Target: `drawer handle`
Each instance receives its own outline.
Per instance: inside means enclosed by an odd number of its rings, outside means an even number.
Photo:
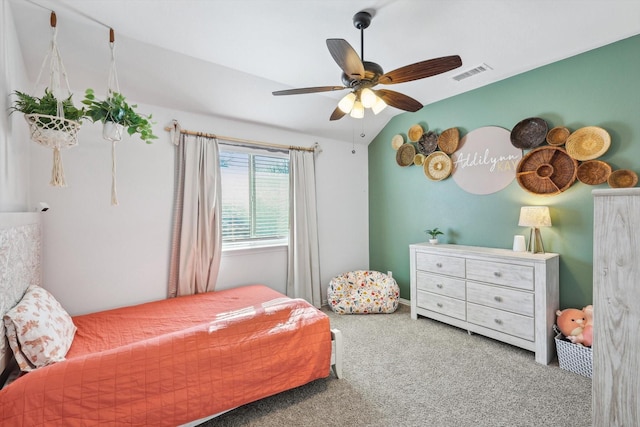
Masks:
[[[503,275],[499,272],[494,272],[494,276],[496,277],[500,277]]]
[[[444,304],[440,303],[435,304],[437,305],[437,307],[441,308],[444,306],[442,305]]]
[[[494,319],[494,322],[499,325],[502,325],[503,323],[503,321],[499,319]]]
[[[442,263],[436,263],[436,267],[441,268],[442,267]]]
[[[444,288],[443,287],[443,285],[441,284],[437,284],[436,287],[440,289]]]
[[[494,296],[494,300],[497,302],[501,302],[503,301],[501,297],[499,296]]]

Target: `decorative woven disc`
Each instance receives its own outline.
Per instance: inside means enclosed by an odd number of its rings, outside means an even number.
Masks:
[[[549,145],[556,146],[560,146],[564,145],[566,141],[570,134],[570,130],[568,128],[559,126],[553,128],[547,133],[546,140]]]
[[[424,154],[419,153],[414,156],[414,162],[413,160],[414,165],[418,166],[422,166],[426,157],[425,156]]]
[[[448,154],[452,154],[458,149],[459,141],[459,129],[454,127],[444,130],[438,139],[438,146],[444,153]]]
[[[607,181],[612,170],[610,165],[605,162],[597,160],[589,160],[580,164],[577,171],[577,179],[581,182],[590,185],[596,185],[601,184]]]
[[[452,162],[450,158],[446,153],[439,151],[435,151],[426,158],[423,164],[424,175],[431,180],[436,181],[442,180],[448,177],[452,170]]]
[[[396,161],[398,165],[403,167],[407,166],[412,165],[414,160],[415,154],[415,147],[411,144],[404,144],[396,151]]]
[[[568,188],[575,182],[578,168],[578,162],[566,153],[564,149],[558,147],[544,146],[531,151],[524,156],[519,163],[517,169],[516,178],[520,186],[524,189],[534,194],[543,195],[554,195],[564,191]]]
[[[548,125],[544,119],[535,117],[525,119],[516,124],[512,130],[510,137],[511,142],[514,147],[522,149],[530,149],[538,146],[545,141],[548,129]]]
[[[398,150],[403,143],[404,145],[404,139],[402,135],[398,134],[392,138],[391,143],[392,147],[394,150]]]
[[[407,134],[408,137],[411,142],[416,142],[419,140],[423,133],[423,129],[421,125],[417,124],[416,124],[412,126],[411,126]]]
[[[437,147],[438,136],[436,132],[432,131],[428,131],[421,136],[417,144],[417,151],[425,155],[425,156],[431,154]]]
[[[620,169],[613,172],[609,175],[607,182],[611,188],[628,188],[635,187],[638,182],[638,175],[633,171],[624,169]]]
[[[595,159],[603,155],[608,150],[611,141],[610,136],[607,131],[599,127],[593,126],[581,128],[572,133],[567,139],[566,144],[566,149],[568,154],[575,159],[579,161],[585,161]]]

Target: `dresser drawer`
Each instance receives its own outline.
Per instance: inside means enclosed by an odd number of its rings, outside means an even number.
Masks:
[[[417,291],[417,306],[428,310],[446,315],[461,320],[465,320],[465,301],[440,295],[422,291]]]
[[[466,290],[467,296],[467,301],[478,304],[508,311],[530,317],[534,317],[534,297],[533,293],[522,291],[509,289],[472,282],[467,282]]]
[[[454,257],[442,255],[422,253],[416,253],[416,264],[417,270],[420,270],[435,273],[464,278],[465,276],[465,258]]]
[[[467,322],[495,330],[524,339],[530,341],[534,341],[534,320],[532,317],[524,316],[468,302],[467,305]]]
[[[467,260],[466,266],[467,268],[467,273],[466,277],[471,280],[486,282],[522,289],[530,290],[534,290],[534,270],[532,266],[518,265],[496,262],[473,260]]]
[[[465,281],[463,280],[441,275],[437,275],[423,272],[417,272],[417,289],[455,298],[465,300]]]

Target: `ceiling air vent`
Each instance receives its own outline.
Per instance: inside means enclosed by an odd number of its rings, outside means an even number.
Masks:
[[[474,68],[468,70],[460,74],[453,76],[452,78],[457,81],[460,81],[486,71],[491,70],[492,70],[492,68],[486,64],[482,64]]]

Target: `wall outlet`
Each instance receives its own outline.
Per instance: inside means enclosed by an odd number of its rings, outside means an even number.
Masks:
[[[392,272],[393,271],[388,271],[387,274],[391,279],[393,277]]]

